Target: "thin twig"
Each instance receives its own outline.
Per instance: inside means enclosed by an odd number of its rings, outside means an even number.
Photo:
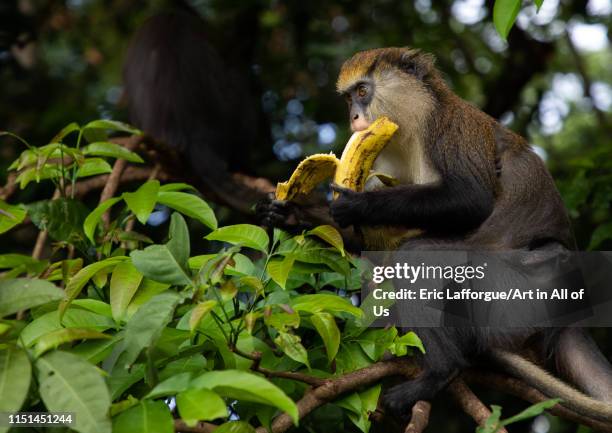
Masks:
[[[318,387],[324,385],[328,380],[301,373],[288,371],[275,371],[260,366],[260,362],[262,356],[261,352],[254,352],[250,354],[242,351],[236,347],[230,348],[230,350],[240,356],[253,361],[251,368],[253,370],[261,373],[268,377],[284,378],[287,379],[294,380],[305,383],[314,387]]]
[[[121,177],[128,164],[128,161],[121,159],[117,159],[114,164],[111,172],[100,196],[100,203],[112,198],[115,194],[121,182]],[[143,141],[143,136],[139,135],[134,135],[121,144],[127,149],[133,151],[139,143]],[[110,213],[108,210],[102,217],[104,227],[108,227],[110,220]]]
[[[32,258],[38,260],[42,257],[42,255],[48,236],[48,230],[43,230],[39,232],[32,254]],[[52,197],[52,200],[58,199],[60,196],[60,190],[58,187],[55,191]]]
[[[409,423],[403,433],[422,433],[428,425],[431,408],[431,403],[424,401],[417,401],[412,409],[412,413],[411,418]]]
[[[448,388],[449,391],[453,397],[465,413],[471,416],[478,425],[483,426],[485,422],[491,414],[491,412],[471,390],[461,378],[457,378],[452,381]],[[497,433],[508,433],[503,427],[497,430]]]

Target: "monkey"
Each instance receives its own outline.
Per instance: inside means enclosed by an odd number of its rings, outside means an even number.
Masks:
[[[332,185],[339,197],[330,203],[329,212],[337,226],[382,229],[384,243],[376,243],[377,249],[484,250],[512,250],[541,251],[573,248],[573,240],[567,213],[553,180],[542,161],[531,149],[525,140],[452,92],[435,66],[433,56],[411,48],[384,48],[359,52],[342,65],[336,87],[347,100],[350,124],[353,131],[365,130],[378,116],[386,116],[399,125],[398,131],[377,158],[373,170],[395,177],[400,184],[388,188],[370,181],[363,193]],[[508,371],[524,379],[547,395],[561,397],[569,408],[601,420],[612,422],[612,368],[588,334],[579,329],[565,328],[555,329],[417,328],[427,352],[416,357],[422,371],[418,378],[392,387],[384,395],[385,407],[397,414],[406,414],[417,400],[430,400],[462,371],[485,357],[492,357]],[[573,388],[548,374],[537,365],[516,354],[534,341],[540,341],[540,358],[551,361],[557,372],[577,388]],[[285,220],[292,205],[273,201],[263,206],[269,224]],[[411,233],[418,229],[417,237],[385,236],[385,226]]]
[[[226,65],[227,55],[223,60],[211,43],[205,22],[195,12],[184,7],[173,11],[160,13],[146,20],[133,37],[126,53],[123,69],[123,101],[127,108],[129,121],[153,138],[169,147],[180,157],[181,166],[191,171],[197,187],[211,192],[232,207],[250,212],[250,202],[259,198],[257,190],[247,190],[232,180],[231,172],[251,173],[257,164],[250,157],[256,147],[263,156],[269,130],[255,91],[250,87],[248,70]]]

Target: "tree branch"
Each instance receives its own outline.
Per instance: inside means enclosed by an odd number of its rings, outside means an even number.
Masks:
[[[17,172],[10,172],[7,177],[7,181],[5,186],[0,188],[0,200],[4,200],[6,201],[9,197],[13,195],[17,189],[17,185],[15,181],[17,177]]]
[[[462,375],[468,382],[474,383],[494,389],[504,393],[508,393],[531,403],[537,403],[551,398],[531,387],[521,380],[495,373],[469,370]],[[552,414],[592,428],[598,431],[612,433],[612,423],[607,423],[584,416],[573,411],[559,404],[548,410]]]
[[[483,426],[485,422],[492,413],[472,391],[461,378],[457,378],[450,383],[448,390],[464,412],[471,416],[478,425]],[[500,428],[496,433],[507,433],[506,429]]]
[[[378,362],[370,366],[327,381],[322,385],[307,392],[297,403],[299,417],[302,418],[317,408],[326,403],[335,399],[345,393],[377,382],[385,377],[400,375],[412,378],[418,370],[416,366],[411,360],[405,359],[397,359],[395,360]],[[291,417],[284,413],[273,419],[271,433],[282,433],[288,430],[293,424]],[[256,433],[267,433],[267,429],[263,427],[258,427]]]
[[[411,419],[409,423],[403,433],[422,433],[428,425],[431,408],[431,403],[424,401],[417,401],[412,409],[411,415]]]
[[[99,203],[106,201],[114,196],[121,182],[121,177],[129,161],[122,159],[117,159],[101,193]],[[123,140],[119,139],[114,141],[118,144],[120,144],[128,150],[132,151],[143,141],[144,137],[141,135],[135,135]],[[103,224],[107,228],[110,221],[110,213],[108,210],[102,217]]]

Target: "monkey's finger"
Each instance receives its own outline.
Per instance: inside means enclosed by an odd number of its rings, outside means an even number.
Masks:
[[[292,204],[290,201],[282,200],[277,200],[275,199],[271,201],[271,205],[274,207],[279,208],[288,208],[292,206]]]
[[[331,183],[330,186],[331,190],[340,194],[347,195],[355,192],[350,189],[342,186],[341,186],[335,183]]]

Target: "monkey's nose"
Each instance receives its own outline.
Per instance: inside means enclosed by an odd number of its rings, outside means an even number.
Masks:
[[[369,123],[364,117],[359,115],[360,114],[355,114],[352,118],[351,123],[351,127],[352,131],[356,132],[357,131],[361,131],[366,129],[369,127]]]

